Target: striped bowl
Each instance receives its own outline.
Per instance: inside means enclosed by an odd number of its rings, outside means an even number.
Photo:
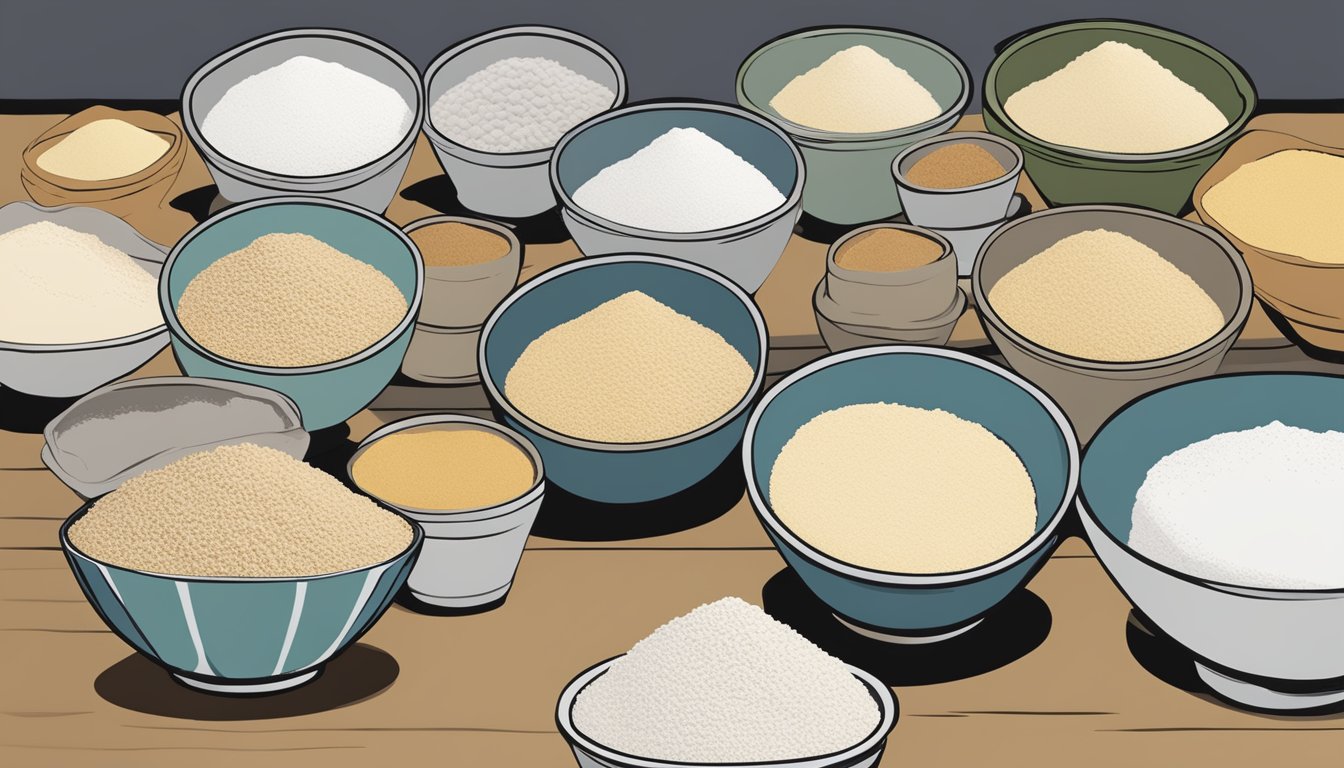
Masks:
[[[120,567],[93,559],[76,548],[67,536],[71,525],[87,512],[94,499],[74,513],[60,529],[61,546],[84,594],[106,624],[127,643],[168,669],[176,679],[191,687],[215,693],[262,694],[289,689],[314,679],[329,660],[353,643],[384,613],[409,574],[424,538],[421,528],[412,522],[413,542],[393,559],[362,568],[310,577],[230,578],[162,575]]]

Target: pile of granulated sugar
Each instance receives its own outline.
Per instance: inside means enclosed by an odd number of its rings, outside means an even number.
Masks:
[[[852,748],[873,733],[881,717],[876,703],[867,689],[844,664],[756,606],[735,597],[727,597],[668,622],[612,663],[608,670],[577,694],[572,708],[574,727],[603,746],[644,758],[698,763],[757,762],[805,758]]]
[[[905,70],[868,46],[857,45],[835,53],[818,66],[794,78],[770,100],[769,105],[788,121],[817,129],[842,133],[861,133],[893,130],[925,122],[941,115],[942,109],[929,91]]]
[[[468,76],[437,99],[431,110],[432,124],[451,140],[476,150],[498,153],[531,151],[553,147],[566,131],[589,117],[611,107],[616,99],[613,91],[555,61],[539,57],[513,57],[498,61]]]
[[[521,412],[546,427],[569,436],[596,441],[620,443],[648,442],[687,434],[714,421],[740,403],[754,380],[754,370],[744,357],[718,333],[641,292],[632,290],[544,333],[527,346],[505,378],[505,395]]]
[[[1141,49],[1120,42],[1106,41],[1072,60],[1060,70],[1013,93],[1003,105],[1009,117],[1027,133],[1054,144],[1115,153],[1155,153],[1169,151],[1197,144],[1221,132],[1230,122],[1204,94],[1175,75]]]
[[[689,232],[721,229],[753,220],[784,204],[785,198],[762,172],[713,138],[694,128],[672,128],[632,155],[598,172],[572,194],[576,205],[596,215],[627,226],[663,232]]]
[[[1289,589],[1338,589],[1344,586],[1344,517],[1339,508],[1344,494],[1344,433],[1337,431],[1315,432],[1274,421],[1266,426],[1215,435],[1164,456],[1149,471],[1136,496],[1128,542],[1138,552],[1177,571],[1200,578],[1249,587]]]
[[[414,111],[394,88],[340,64],[298,55],[243,80],[228,89],[200,124],[205,141],[232,161],[270,172],[298,176],[326,175],[351,170],[378,159],[396,147],[411,128]]]

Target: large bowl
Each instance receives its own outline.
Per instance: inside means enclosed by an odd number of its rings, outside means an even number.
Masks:
[[[1128,547],[1135,497],[1149,470],[1163,456],[1219,433],[1260,427],[1274,420],[1313,430],[1344,430],[1344,412],[1337,406],[1344,397],[1344,378],[1309,374],[1240,374],[1215,377],[1171,387],[1139,398],[1111,418],[1088,447],[1084,456],[1079,504],[1084,529],[1102,565],[1133,605],[1156,627],[1193,653],[1196,672],[1215,693],[1240,705],[1258,709],[1297,710],[1337,704],[1344,699],[1344,589],[1303,590],[1251,588],[1190,576],[1156,562]]]
[[[255,201],[230,208],[198,225],[180,240],[167,259],[159,288],[160,303],[169,328],[172,347],[180,367],[187,375],[236,381],[267,387],[286,395],[299,406],[304,428],[310,432],[343,422],[373,401],[397,372],[405,354],[422,297],[424,270],[419,252],[407,236],[389,222],[351,204],[299,197]],[[374,267],[392,280],[408,302],[408,311],[396,327],[372,346],[350,357],[319,365],[296,367],[273,367],[236,362],[205,348],[186,332],[176,314],[177,304],[190,280],[220,258],[242,248],[260,236],[276,232],[308,234],[349,255]]]
[[[974,627],[984,615],[1028,581],[1062,539],[1058,529],[1077,487],[1079,449],[1070,424],[1058,406],[1029,382],[1003,368],[959,351],[910,346],[877,346],[828,355],[791,374],[769,390],[750,416],[742,451],[748,492],[759,520],[787,563],[839,619],[862,633],[900,642],[928,642],[954,636]],[[820,413],[849,405],[874,402],[898,403],[921,408],[937,408],[983,425],[1009,445],[1023,462],[1036,490],[1037,516],[1035,533],[1022,545],[999,560],[973,569],[945,574],[907,574],[887,572],[852,565],[825,554],[794,534],[774,513],[769,498],[770,476],[781,449],[800,427]]]
[[[749,292],[755,292],[774,268],[789,241],[798,218],[805,176],[802,155],[789,137],[774,124],[740,109],[707,102],[668,102],[633,106],[599,115],[577,126],[558,143],[550,169],[551,181],[560,202],[563,221],[581,251],[587,256],[638,252],[666,256],[705,266],[727,276]],[[673,127],[696,128],[736,153],[766,176],[785,198],[784,204],[754,219],[725,228],[698,232],[662,232],[633,227],[601,217],[578,206],[571,197],[587,181],[607,167],[630,156]]]
[[[1024,151],[1027,174],[1045,199],[1052,205],[1087,203],[1121,203],[1139,205],[1177,215],[1184,208],[1198,179],[1221,155],[1251,117],[1258,99],[1250,77],[1234,62],[1210,46],[1191,37],[1157,27],[1125,21],[1095,20],[1062,24],[1025,34],[1010,42],[992,62],[985,77],[983,113],[987,130],[1017,143]],[[1012,121],[1003,106],[1012,94],[1060,69],[1078,56],[1105,41],[1116,41],[1140,48],[1212,101],[1230,122],[1225,129],[1201,143],[1168,152],[1136,154],[1097,151],[1049,143],[1029,134]]]
[[[739,67],[736,80],[737,100],[742,106],[778,122],[799,145],[807,164],[808,177],[803,199],[803,209],[812,216],[837,224],[857,224],[889,218],[903,211],[890,170],[895,157],[913,143],[950,130],[966,110],[971,93],[971,82],[965,66],[955,54],[935,42],[912,34],[887,29],[855,27],[809,29],[774,39],[753,52]],[[866,45],[907,71],[929,91],[944,111],[929,121],[889,131],[870,133],[840,133],[818,130],[786,120],[768,104],[790,80],[817,66],[837,52],[856,45]]]
[[[749,768],[867,768],[877,765],[881,759],[888,736],[898,719],[898,704],[890,688],[870,674],[854,666],[846,665],[850,672],[863,684],[879,708],[879,722],[875,730],[859,743],[843,751],[814,757],[751,763],[693,763],[645,758],[629,754],[598,743],[580,731],[573,721],[572,712],[576,697],[586,687],[609,670],[619,656],[596,664],[578,675],[562,690],[557,704],[556,721],[559,730],[569,744],[580,768],[722,768],[727,765]]]
[[[620,106],[626,99],[626,76],[620,62],[603,46],[575,32],[543,26],[521,26],[496,30],[467,40],[446,50],[429,65],[424,78],[427,106],[423,128],[439,161],[456,188],[460,202],[469,209],[489,215],[518,218],[539,214],[556,206],[556,197],[552,189],[548,169],[555,147],[529,151],[499,153],[473,149],[448,138],[432,123],[432,106],[449,89],[493,63],[511,57],[545,57],[609,88],[615,96],[608,109]]]
[[[388,208],[406,171],[425,111],[424,98],[417,69],[396,51],[374,40],[348,31],[329,29],[293,29],[261,36],[218,55],[197,69],[184,86],[181,108],[183,126],[204,161],[223,198],[233,203],[300,193],[345,202],[379,213]],[[295,176],[253,167],[223,155],[202,136],[201,123],[229,89],[245,79],[300,55],[340,64],[368,76],[396,90],[413,113],[406,135],[388,153],[359,167],[320,176]]]
[[[97,500],[85,504],[60,527],[60,540],[65,556],[86,598],[109,628],[130,645],[171,672],[178,681],[202,691],[235,694],[263,694],[292,688],[316,678],[327,662],[357,640],[382,615],[409,574],[424,535],[412,521],[413,539],[407,548],[388,561],[352,570],[309,577],[229,578],[167,575],[125,568],[92,558],[78,549],[69,539],[69,529]]]
[[[606,503],[639,503],[665,498],[691,487],[709,475],[737,447],[746,424],[748,408],[763,385],[768,339],[764,321],[753,301],[736,285],[709,269],[692,264],[649,255],[621,255],[581,260],[556,267],[528,281],[497,307],[483,327],[478,362],[483,384],[505,423],[530,440],[542,455],[548,481],[579,497]],[[681,436],[645,443],[605,443],[564,435],[539,424],[517,408],[504,393],[505,378],[528,344],[549,330],[633,289],[640,291],[721,334],[751,365],[755,374],[751,385],[735,406],[710,424]]]
[[[0,385],[31,395],[67,398],[81,396],[140,367],[167,345],[168,334],[165,324],[161,323],[142,331],[122,337],[88,342],[53,344],[32,344],[0,340]],[[158,277],[166,257],[163,247],[148,240],[123,220],[98,209],[77,206],[45,207],[22,201],[0,207],[0,233],[40,221],[48,221],[99,237],[102,241],[124,252],[149,274]],[[30,255],[35,259],[42,258],[42,253]]]
[[[1051,209],[1023,217],[996,230],[984,244],[973,267],[971,281],[975,302],[987,334],[1010,366],[1046,391],[1062,405],[1085,442],[1117,408],[1142,394],[1164,386],[1214,374],[1239,335],[1249,315],[1252,298],[1251,279],[1243,258],[1226,239],[1210,228],[1153,211],[1122,207],[1097,205]],[[996,311],[990,299],[994,287],[1005,274],[1067,236],[1099,228],[1123,233],[1149,246],[1191,278],[1214,300],[1224,316],[1224,326],[1211,338],[1181,353],[1150,361],[1112,362],[1087,360],[1048,349],[1014,330]]]

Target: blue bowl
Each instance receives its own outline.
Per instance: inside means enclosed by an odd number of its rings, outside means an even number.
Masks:
[[[78,550],[68,538],[69,528],[95,503],[94,499],[74,513],[60,528],[60,539],[65,556],[86,598],[111,630],[136,649],[164,667],[184,684],[213,693],[256,694],[286,690],[314,679],[328,661],[357,640],[384,613],[409,574],[423,540],[423,531],[412,521],[413,539],[407,548],[388,561],[358,569],[309,577],[252,578],[221,578],[165,575],[125,568],[94,559]]]
[[[1061,539],[1057,531],[1076,490],[1079,464],[1077,443],[1071,426],[1059,407],[1036,387],[1007,370],[961,352],[912,346],[881,346],[853,350],[823,357],[788,376],[768,391],[751,416],[742,447],[748,491],[762,525],[788,564],[797,572],[807,586],[845,622],[858,631],[891,639],[927,641],[949,637],[968,629],[1033,575]],[[983,425],[1013,448],[1025,466],[1037,491],[1037,532],[1019,548],[999,560],[971,570],[942,574],[906,574],[878,571],[842,562],[817,550],[791,532],[774,513],[769,504],[770,476],[780,451],[798,428],[820,413],[849,405],[884,401],[924,408],[938,408]]]
[[[549,482],[577,496],[602,503],[639,503],[665,498],[693,486],[719,466],[741,440],[750,405],[763,385],[768,337],[763,318],[754,303],[738,286],[711,270],[688,263],[647,255],[619,255],[577,261],[554,268],[524,284],[496,308],[483,327],[479,352],[479,366],[486,391],[507,424],[531,440],[543,457]],[[721,334],[754,368],[753,383],[735,407],[708,425],[681,436],[645,443],[610,443],[579,439],[544,427],[516,408],[503,393],[506,377],[528,344],[549,330],[633,289],[640,291]]]
[[[234,206],[198,225],[180,240],[169,255],[162,272],[159,287],[160,304],[168,327],[172,349],[185,375],[228,380],[263,386],[285,394],[298,405],[305,430],[313,431],[341,423],[373,401],[399,369],[411,338],[411,330],[422,299],[424,272],[422,258],[411,240],[399,229],[381,217],[350,204],[303,197],[281,197]],[[350,357],[321,365],[298,367],[271,367],[232,361],[203,347],[186,333],[176,314],[177,302],[192,279],[220,258],[244,247],[260,236],[272,233],[304,233],[372,266],[391,279],[407,300],[409,310],[398,325],[374,345]]]

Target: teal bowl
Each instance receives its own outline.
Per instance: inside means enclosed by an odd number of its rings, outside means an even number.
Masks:
[[[860,633],[896,642],[929,642],[955,636],[974,627],[992,609],[1029,580],[1060,542],[1059,526],[1077,489],[1079,458],[1077,442],[1067,417],[1051,399],[1024,379],[1003,368],[962,352],[913,346],[882,346],[851,350],[821,358],[785,378],[768,391],[750,417],[742,447],[748,493],[760,521],[784,559],[808,587],[842,621]],[[880,571],[849,564],[822,553],[794,534],[771,510],[769,492],[771,473],[782,447],[803,424],[824,411],[869,402],[893,402],[916,407],[941,409],[984,426],[1015,450],[1028,471],[1037,495],[1036,531],[1027,542],[999,560],[974,569],[941,574],[906,574]]]
[[[302,197],[281,197],[252,202],[232,207],[193,228],[172,250],[160,275],[159,296],[174,354],[185,375],[242,382],[272,389],[289,397],[298,405],[305,430],[310,432],[343,422],[372,402],[399,370],[411,338],[411,331],[422,300],[424,276],[423,261],[415,245],[400,229],[381,217],[347,203]],[[304,233],[372,266],[391,279],[406,299],[409,310],[396,327],[372,346],[350,357],[319,365],[299,367],[260,366],[233,361],[203,347],[184,330],[176,313],[177,304],[190,280],[219,259],[250,244],[256,238],[269,233]]]
[[[363,635],[384,613],[407,578],[420,549],[424,532],[408,519],[414,533],[409,547],[388,561],[358,569],[308,577],[252,578],[221,578],[166,575],[124,568],[94,559],[77,549],[68,538],[69,529],[96,502],[96,498],[75,512],[60,528],[61,547],[84,595],[108,627],[130,645],[171,672],[182,684],[208,692],[232,694],[261,694],[281,691],[307,683],[321,673],[324,665]]]

